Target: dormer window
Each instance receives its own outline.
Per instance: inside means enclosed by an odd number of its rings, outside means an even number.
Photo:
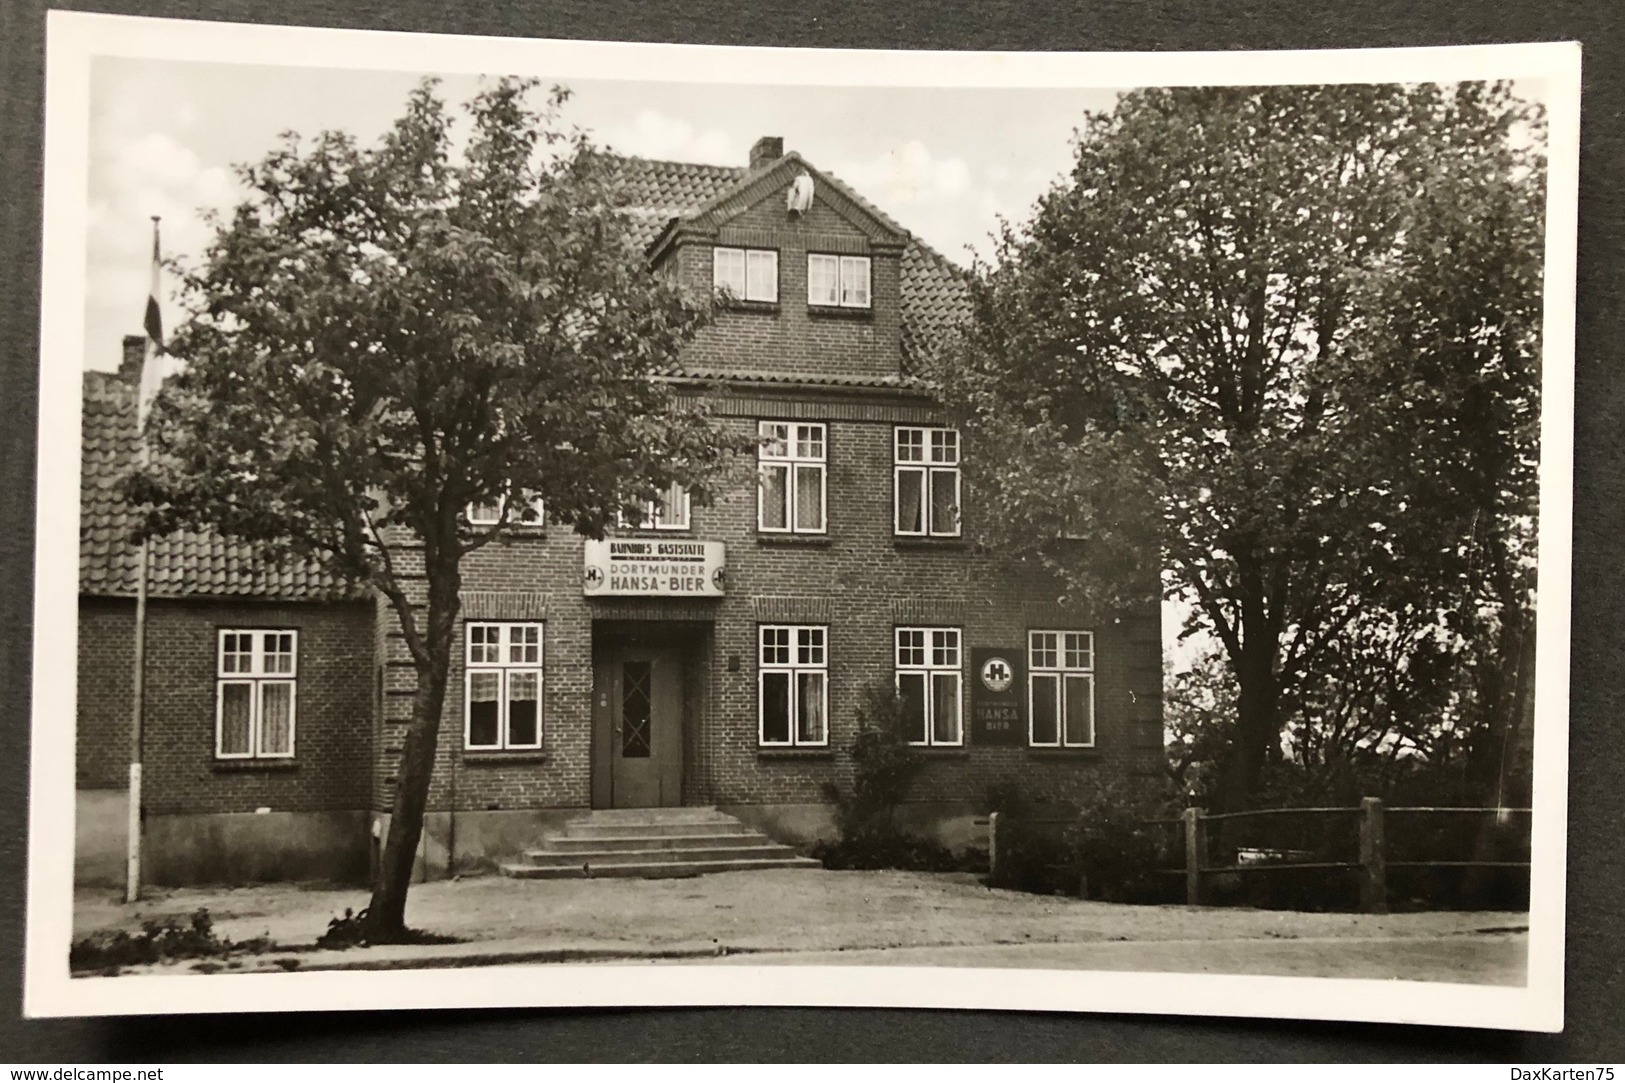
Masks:
[[[715,289],[737,300],[774,303],[778,300],[778,281],[777,252],[770,249],[715,247],[713,251],[713,280]]]
[[[867,309],[871,307],[871,260],[867,257],[808,254],[808,305],[816,306]]]

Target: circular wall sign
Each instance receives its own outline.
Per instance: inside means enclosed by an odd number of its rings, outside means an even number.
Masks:
[[[1005,691],[1011,686],[1013,679],[1013,667],[1004,657],[995,656],[987,659],[980,668],[980,678],[985,687],[992,692],[1001,693]]]

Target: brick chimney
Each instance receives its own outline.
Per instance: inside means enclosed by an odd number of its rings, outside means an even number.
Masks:
[[[782,137],[774,136],[763,136],[756,141],[750,150],[749,159],[749,167],[751,171],[755,171],[766,166],[783,157],[784,153],[784,142]]]
[[[125,335],[122,340],[121,362],[118,370],[120,378],[134,384],[139,382],[144,362],[147,339],[142,335]]]

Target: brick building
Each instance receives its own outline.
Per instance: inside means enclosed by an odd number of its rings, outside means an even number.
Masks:
[[[524,526],[465,560],[460,659],[453,664],[421,858],[424,876],[493,865],[584,810],[630,806],[716,806],[785,841],[805,842],[832,829],[822,784],[849,778],[856,710],[866,685],[895,682],[927,763],[909,811],[918,828],[961,844],[990,785],[1014,782],[1036,796],[1065,801],[1104,783],[1155,776],[1162,757],[1159,611],[1105,614],[1064,596],[1045,574],[975,549],[964,540],[978,503],[961,476],[965,448],[913,372],[966,308],[961,274],[850,188],[767,137],[740,168],[625,159],[624,174],[651,265],[699,290],[725,288],[731,300],[691,347],[678,380],[708,398],[729,426],[761,439],[755,477],[704,507],[675,491],[645,521],[594,544],[557,525]],[[386,823],[415,677],[389,608],[310,569],[266,572],[222,540],[188,535],[156,543],[149,629],[146,762],[149,866],[156,881],[362,875]],[[134,389],[125,377],[86,374],[79,687],[80,869],[83,880],[108,879],[105,856],[122,854],[122,782],[127,758],[134,559],[116,486],[134,442]]]

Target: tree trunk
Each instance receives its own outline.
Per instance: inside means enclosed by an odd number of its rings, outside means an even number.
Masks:
[[[1278,703],[1279,697],[1278,679],[1274,669],[1275,643],[1256,634],[1248,634],[1243,643],[1241,655],[1236,661],[1238,689],[1238,724],[1223,774],[1219,801],[1220,811],[1237,811],[1252,807],[1257,800],[1262,780],[1262,772],[1272,742],[1279,739]]]
[[[429,596],[423,641],[424,657],[414,657],[417,681],[412,721],[404,741],[390,823],[368,910],[365,935],[373,943],[399,942],[407,937],[405,914],[407,896],[422,834],[437,750],[440,724],[450,665],[453,627],[457,618],[460,583],[455,559],[449,568],[429,568]]]

